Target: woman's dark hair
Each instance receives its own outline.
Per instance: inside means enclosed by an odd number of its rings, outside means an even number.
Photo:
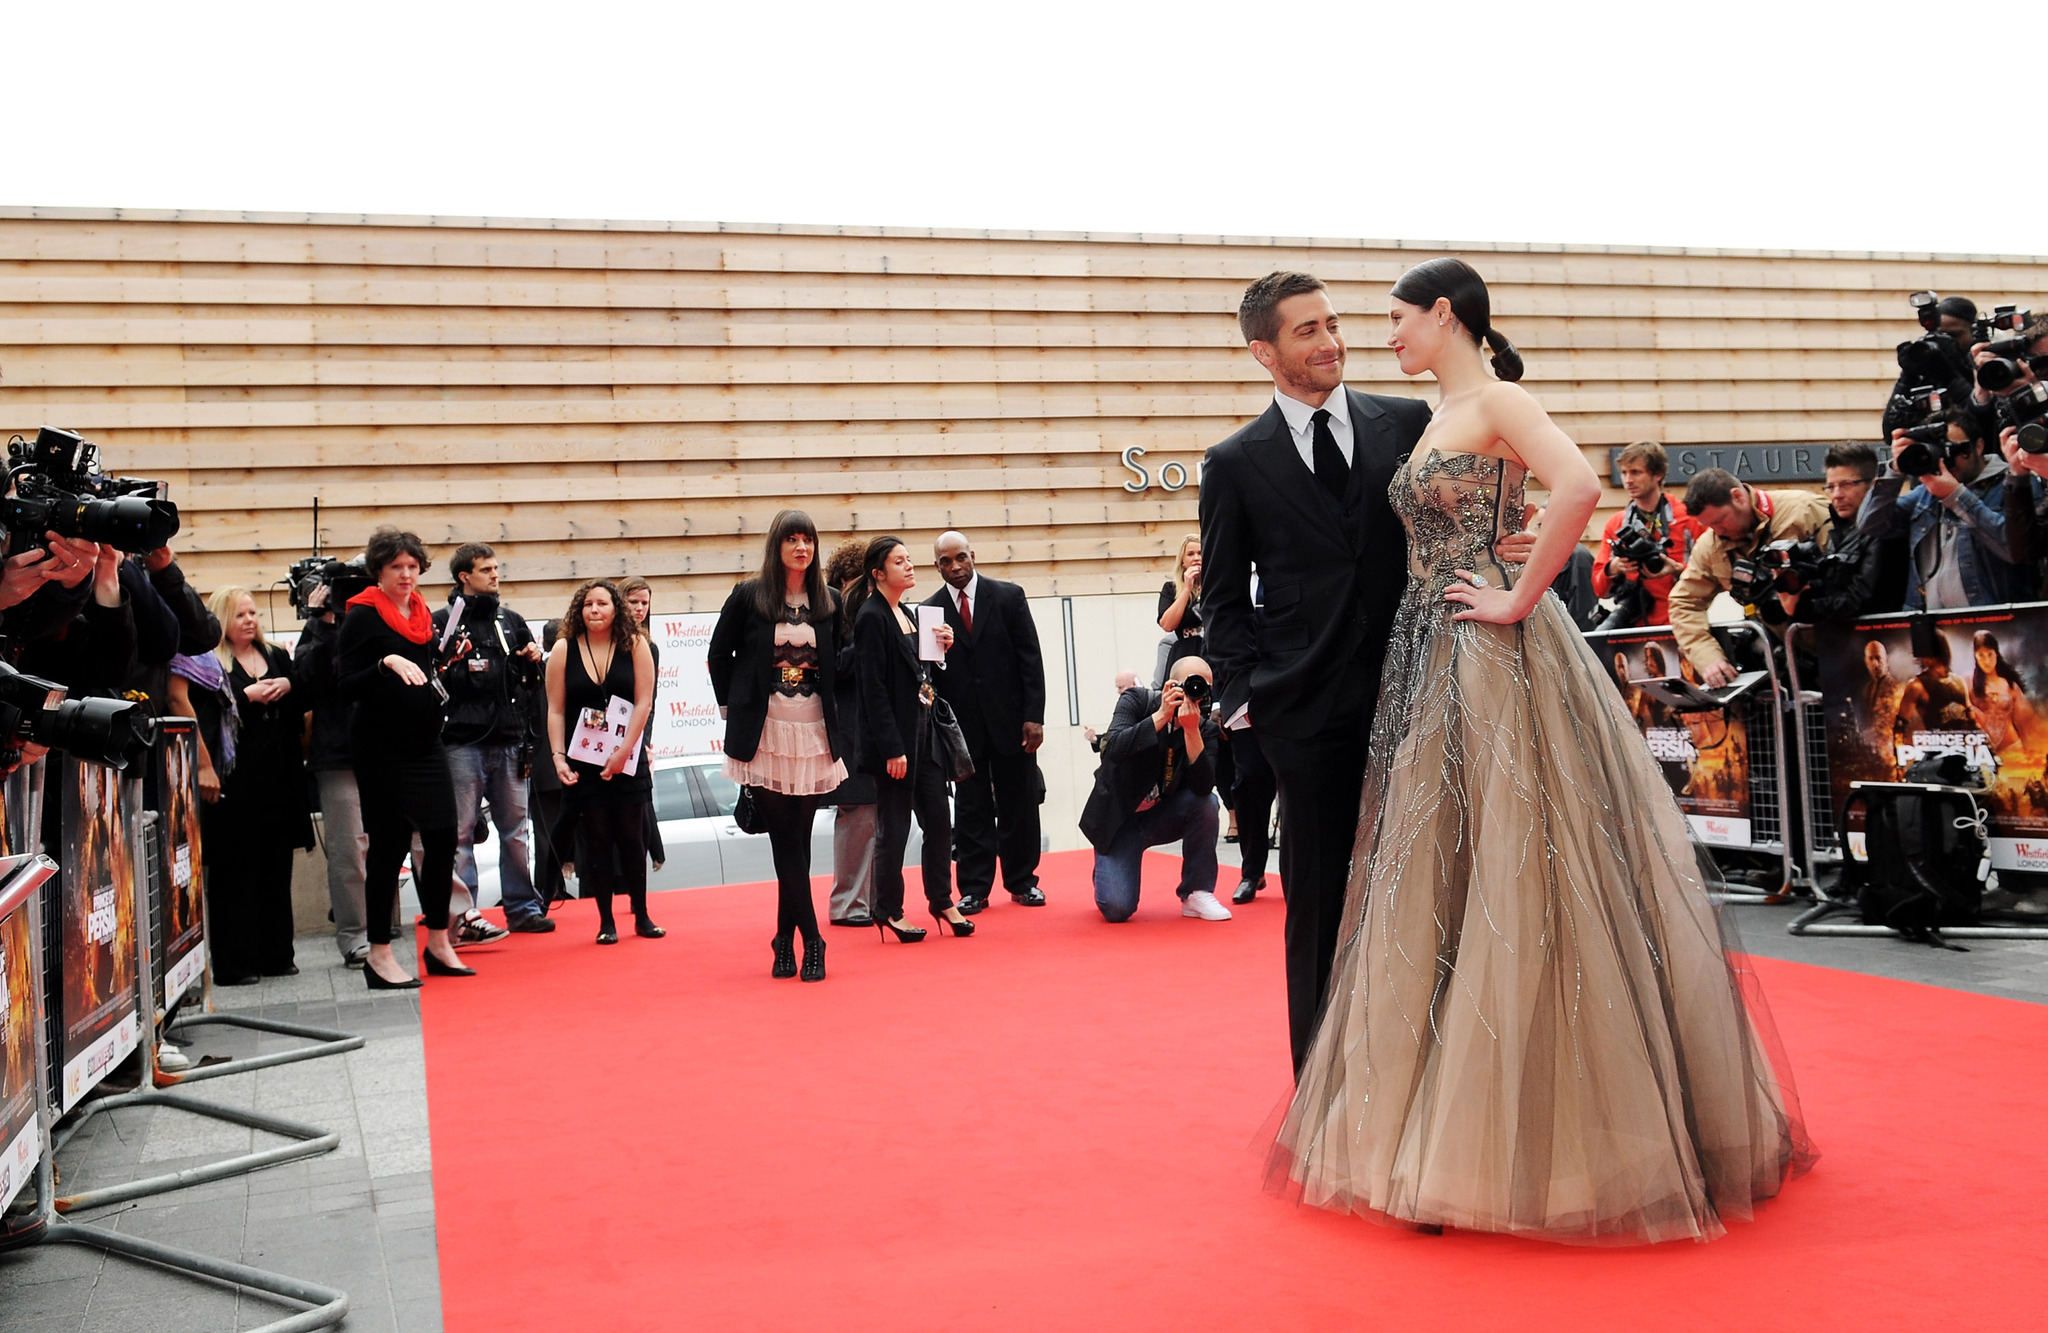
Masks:
[[[826,562],[826,578],[836,590],[862,577],[862,564],[868,543],[858,538],[850,538],[836,547]]]
[[[595,579],[584,582],[574,590],[559,628],[559,638],[568,642],[586,638],[587,630],[583,617],[585,603],[590,593],[600,589],[607,592],[614,608],[610,639],[615,646],[629,650],[638,633],[617,584],[605,579]]]
[[[874,575],[884,567],[894,549],[905,544],[899,536],[885,535],[874,538],[867,544],[862,561],[862,578],[847,595],[844,612],[846,625],[850,626],[858,610],[875,591]]]
[[[787,572],[782,560],[781,549],[783,542],[792,535],[803,534],[810,538],[814,552],[813,560],[805,573],[804,585],[809,607],[805,619],[814,621],[827,616],[832,605],[818,551],[818,530],[808,514],[801,510],[786,509],[777,513],[769,525],[761,568],[756,582],[755,599],[757,612],[770,621],[781,620],[787,602]]]
[[[2003,656],[1999,641],[1993,633],[1988,631],[1976,631],[1973,636],[1973,669],[1975,651],[1988,648],[1994,654],[1996,675],[2002,679],[2017,693],[2026,694],[2023,683],[2016,672]],[[1984,684],[1985,676],[1981,670],[1974,670],[1969,694],[1974,699],[1982,700],[1987,696]]]
[[[422,575],[429,568],[431,563],[420,539],[414,534],[388,525],[375,530],[366,545],[364,553],[366,569],[372,580],[376,580],[385,566],[390,564],[403,554],[410,554],[419,564]]]
[[[1485,284],[1473,267],[1456,258],[1444,257],[1423,262],[1407,270],[1395,284],[1391,295],[1404,302],[1427,309],[1439,299],[1448,299],[1452,312],[1477,345],[1483,340],[1495,352],[1490,361],[1499,380],[1519,382],[1524,370],[1522,359],[1510,341],[1491,327],[1490,298]]]

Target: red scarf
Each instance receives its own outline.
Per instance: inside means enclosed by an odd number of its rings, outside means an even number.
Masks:
[[[373,607],[390,628],[414,644],[425,644],[432,633],[431,616],[422,597],[415,593],[412,599],[412,611],[410,617],[402,616],[391,598],[378,587],[374,586],[347,600],[350,607],[367,605]]]

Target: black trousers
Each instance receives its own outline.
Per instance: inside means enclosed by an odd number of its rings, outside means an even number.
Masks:
[[[885,773],[876,776],[877,796],[874,883],[874,910],[877,920],[896,921],[903,917],[905,890],[903,867],[910,820],[914,812],[923,835],[922,867],[926,900],[936,915],[951,905],[951,819],[946,800],[946,783],[939,763],[927,756],[915,761],[906,779],[892,779]]]
[[[220,803],[201,807],[205,887],[209,911],[209,950],[215,975],[224,979],[287,974],[294,965],[294,924],[291,895],[294,821],[284,812],[265,810],[253,803],[261,795],[244,785],[231,790]]]
[[[1277,793],[1276,777],[1256,733],[1248,727],[1223,732],[1227,750],[1231,753],[1234,778],[1231,807],[1237,815],[1242,880],[1255,882],[1265,874],[1268,860],[1272,810]]]
[[[760,787],[753,787],[753,799],[769,838],[778,884],[777,939],[786,939],[799,931],[807,942],[820,937],[811,884],[811,838],[819,797],[786,795]]]
[[[998,755],[982,736],[979,745],[971,750],[976,772],[970,777],[954,784],[956,825],[954,837],[957,854],[960,895],[988,898],[995,883],[999,860],[1005,889],[1012,894],[1025,893],[1037,885],[1036,870],[1040,854],[1040,825],[1039,804],[1042,785],[1036,754]]]
[[[1294,1066],[1298,1077],[1314,1034],[1329,983],[1359,819],[1359,807],[1373,709],[1369,704],[1305,740],[1262,735],[1258,741],[1273,769],[1286,820],[1279,857],[1287,915],[1284,931],[1290,1036]],[[1240,812],[1240,837],[1244,829],[1244,815]]]
[[[647,916],[646,856],[644,804],[592,802],[577,812],[574,861],[582,895],[595,901],[602,931],[614,931],[611,897],[621,890],[628,895],[636,920]]]

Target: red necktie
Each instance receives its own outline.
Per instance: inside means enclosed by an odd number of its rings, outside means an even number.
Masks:
[[[963,628],[966,633],[971,634],[973,627],[973,618],[969,596],[963,591],[960,598],[960,611]]]

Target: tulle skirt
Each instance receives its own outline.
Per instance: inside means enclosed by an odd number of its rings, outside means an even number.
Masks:
[[[1709,892],[1714,876],[1619,696],[1549,593],[1518,627],[1449,621],[1447,609],[1412,597],[1398,618],[1376,722],[1342,938],[1324,1014],[1270,1159],[1272,1181],[1317,1205],[1411,1225],[1437,1225],[1588,1244],[1713,1238],[1813,1161],[1792,1083],[1760,992]]]
[[[832,757],[821,698],[817,694],[790,696],[778,693],[770,697],[761,737],[753,759],[743,763],[728,757],[724,763],[724,773],[737,782],[792,796],[822,795],[833,791],[848,778],[844,763]]]

